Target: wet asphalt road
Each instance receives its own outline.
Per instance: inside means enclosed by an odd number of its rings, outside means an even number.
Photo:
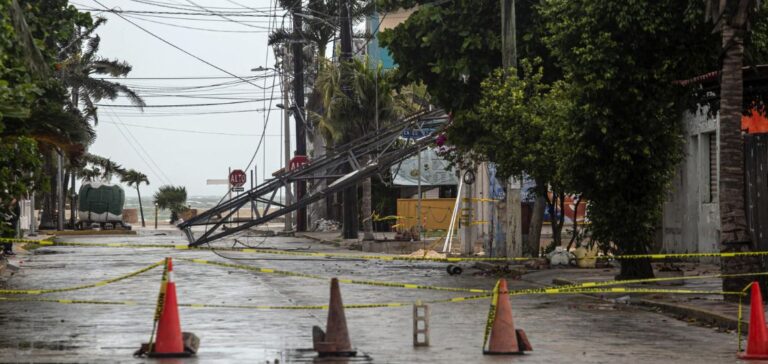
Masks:
[[[415,349],[412,345],[412,307],[352,309],[346,311],[353,346],[368,356],[351,362],[400,363],[492,363],[501,362],[538,363],[624,363],[647,362],[684,363],[735,363],[736,335],[695,326],[654,313],[579,296],[515,296],[512,303],[516,327],[524,329],[535,351],[520,357],[482,356],[481,347],[489,300],[431,305],[431,347]],[[30,297],[122,301],[137,301],[138,305],[122,306],[0,301],[0,362],[153,362],[131,356],[141,342],[148,341],[161,271],[156,269],[133,278],[102,287]],[[23,289],[62,287],[99,281],[134,271],[169,256],[180,258],[196,258],[331,276],[459,287],[492,288],[493,279],[468,275],[448,276],[444,271],[444,264],[316,259],[294,259],[290,257],[221,252],[228,257],[248,260],[229,260],[205,251],[182,251],[159,249],[48,247],[20,257],[22,269],[4,283],[8,288]],[[182,330],[193,332],[201,338],[201,348],[196,359],[162,361],[188,363],[221,363],[312,362],[313,354],[303,350],[311,347],[311,326],[325,326],[325,310],[267,310],[181,307]],[[180,303],[264,305],[302,305],[327,304],[328,281],[260,274],[235,269],[189,263],[176,259],[173,269]],[[410,302],[418,299],[431,300],[472,294],[341,284],[344,303]],[[311,246],[313,250],[332,251],[336,248],[294,238],[240,238],[246,244],[293,249]],[[103,237],[65,238],[61,241],[156,243],[183,244],[182,236]],[[510,289],[534,287],[523,281],[510,281]]]

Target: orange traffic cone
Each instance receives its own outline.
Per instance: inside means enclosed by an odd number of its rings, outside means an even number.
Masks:
[[[739,353],[738,356],[740,359],[751,360],[768,360],[768,329],[766,325],[763,302],[760,288],[758,282],[753,282],[751,288],[750,316],[748,333],[747,348],[746,353]]]
[[[159,311],[159,320],[156,314],[157,331],[153,342],[144,345],[135,355],[141,355],[145,354],[150,357],[188,357],[195,354],[199,345],[199,339],[192,333],[182,333],[180,323],[175,283],[173,280],[173,269],[171,257],[166,258],[166,268],[161,286],[158,309]]]
[[[346,357],[355,356],[356,352],[352,348],[347,327],[345,315],[337,277],[331,280],[330,299],[327,323],[327,332],[316,326],[313,327],[313,344],[314,350],[318,352],[321,357],[334,356],[341,356]]]
[[[498,301],[496,305],[495,312],[490,333],[490,342],[488,350],[484,350],[484,354],[502,355],[511,354],[521,354],[525,351],[533,351],[524,331],[521,329],[516,330],[513,321],[510,299],[508,293],[507,283],[505,279],[500,279],[498,283],[497,293]]]

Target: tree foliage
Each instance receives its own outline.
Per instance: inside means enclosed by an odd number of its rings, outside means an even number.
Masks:
[[[330,62],[324,67],[317,80],[316,87],[321,96],[323,113],[309,115],[314,119],[328,139],[329,144],[341,143],[349,141],[369,133],[376,128],[375,121],[378,112],[379,126],[383,126],[395,117],[393,91],[383,70],[382,66],[372,67],[367,60],[356,60],[335,64]],[[341,75],[343,71],[349,74],[349,92],[343,92],[341,85]]]
[[[35,141],[27,137],[6,137],[0,139],[0,236],[12,236],[15,227],[10,225],[8,221],[14,212],[14,201],[18,201],[20,197],[25,195],[37,181],[36,176],[28,172],[40,169],[41,162]]]
[[[153,197],[153,202],[161,209],[167,209],[171,211],[171,223],[174,223],[178,218],[178,214],[186,210],[187,192],[185,187],[181,186],[163,185],[158,190]]]
[[[654,3],[642,2],[594,2],[582,0],[546,0],[543,6],[548,30],[546,41],[553,55],[568,77],[575,107],[566,126],[567,143],[575,150],[567,155],[570,183],[590,201],[589,209],[593,238],[606,242],[613,242],[622,254],[645,253],[654,235],[668,184],[681,157],[682,135],[682,116],[688,91],[674,84],[675,80],[700,74],[711,65],[713,36],[703,21],[702,13],[677,0],[667,0]],[[622,264],[622,274],[626,276],[652,276],[649,263],[629,264]]]
[[[495,161],[500,176],[517,176],[528,175],[542,185],[552,184],[562,187],[561,176],[564,172],[559,169],[562,165],[559,161],[567,150],[560,131],[566,123],[571,102],[566,96],[564,88],[566,84],[559,82],[554,87],[543,83],[543,67],[538,63],[533,63],[524,59],[520,78],[516,69],[505,70],[499,69],[483,82],[481,97],[475,107],[462,115],[467,124],[477,129],[478,138],[472,145],[471,151],[458,146],[458,152],[480,152],[486,160]]]
[[[481,82],[495,69],[501,66],[500,6],[498,1],[482,1],[460,0],[443,3],[436,3],[432,1],[402,1],[388,0],[379,2],[385,8],[409,8],[419,4],[419,8],[405,21],[394,28],[383,31],[379,36],[380,44],[388,49],[398,66],[394,79],[396,83],[402,85],[423,83],[436,103],[450,111],[469,108],[479,99]]]

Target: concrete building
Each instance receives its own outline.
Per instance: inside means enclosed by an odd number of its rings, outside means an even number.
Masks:
[[[719,152],[719,116],[710,116],[704,107],[697,112],[685,114],[683,119],[685,134],[684,159],[678,167],[663,209],[663,215],[655,249],[670,252],[718,252],[720,248],[720,214],[718,196],[720,167]],[[768,117],[755,111],[749,116],[743,116],[741,128],[744,132],[746,205],[747,224],[752,236],[753,248],[760,250],[768,250],[768,178]],[[744,67],[744,97],[758,96],[768,88],[768,66]],[[701,84],[703,89],[713,90],[719,86],[719,72],[713,72],[687,81],[681,81],[682,86],[694,83]]]
[[[678,167],[664,206],[660,236],[661,248],[668,252],[712,252],[719,251],[719,229],[718,176],[719,167],[718,134],[719,117],[707,117],[706,109],[695,113],[687,113],[684,117],[685,136],[684,159]]]

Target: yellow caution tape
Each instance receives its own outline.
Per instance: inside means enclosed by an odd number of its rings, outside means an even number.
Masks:
[[[410,289],[432,290],[458,292],[483,293],[491,292],[483,289],[448,287],[442,287],[416,284],[376,281],[342,278],[338,278],[340,283],[386,287],[394,287]],[[199,264],[211,265],[230,268],[245,270],[263,273],[273,274],[296,277],[325,280],[330,280],[330,278],[313,274],[293,272],[267,268],[263,268],[246,265],[218,262],[199,259],[189,259],[179,258],[181,260]]]
[[[15,295],[35,295],[58,292],[63,292],[79,290],[104,286],[130,278],[138,275],[153,269],[164,263],[164,261],[160,261],[138,270],[130,273],[113,278],[93,283],[61,288],[39,289],[29,289],[25,290],[15,289],[0,289],[0,294]]]
[[[468,198],[464,197],[466,198],[462,198],[462,202],[471,202],[469,201],[476,202],[497,202],[501,201],[500,199],[484,198]]]
[[[596,282],[586,282],[577,284],[560,286],[553,288],[538,288],[515,290],[510,290],[510,295],[533,294],[551,292],[559,292],[565,290],[587,288],[594,288],[621,285],[685,280],[727,278],[753,276],[768,276],[768,272],[759,272],[755,273],[725,274],[709,275],[653,278],[626,280],[616,280]],[[378,281],[339,278],[340,283],[399,288],[478,293],[493,293],[489,290],[472,288],[444,287],[405,283]],[[200,264],[210,265],[273,274],[323,280],[330,280],[330,278],[314,274],[294,272],[246,265],[211,261],[200,259],[190,259],[180,258],[180,260]]]
[[[498,304],[499,296],[499,285],[501,280],[498,280],[494,288],[490,306],[487,320],[486,325],[484,332],[484,337],[482,347],[484,351],[495,319],[496,313],[496,308]]]
[[[183,250],[197,250],[202,251],[213,250],[262,254],[266,254],[334,258],[347,258],[371,260],[396,261],[418,261],[451,262],[494,261],[502,262],[513,261],[525,261],[538,258],[526,257],[451,257],[441,258],[373,255],[361,255],[345,253],[329,253],[288,251],[272,249],[228,248],[191,247],[185,244],[170,245],[166,244],[99,243],[67,242],[57,242],[45,240],[35,240],[0,238],[0,243],[32,243],[44,246],[102,247],[119,248],[153,248]],[[756,251],[754,252],[729,252],[695,253],[644,254],[624,255],[606,255],[594,257],[598,259],[653,259],[651,260],[711,257],[730,258],[756,256],[768,256],[768,251]]]
[[[675,281],[706,279],[729,278],[755,276],[768,276],[768,272],[755,272],[753,273],[723,274],[692,276],[668,277],[624,280],[615,280],[596,282],[588,282],[570,285],[565,285],[559,286],[556,288],[586,288],[601,287],[617,285],[623,285],[649,283]]]
[[[120,248],[151,248],[185,250],[210,251],[212,250],[258,254],[265,254],[295,256],[301,256],[325,258],[342,258],[371,260],[394,261],[422,261],[445,262],[482,261],[522,261],[532,259],[530,258],[502,258],[480,257],[449,257],[443,258],[396,256],[372,255],[361,255],[345,253],[329,253],[288,251],[272,249],[232,248],[227,248],[191,247],[187,245],[151,244],[109,243],[58,242],[50,241],[43,241],[19,239],[0,239],[0,243],[4,242],[23,243],[34,243],[43,246],[99,247]]]
[[[738,348],[737,353],[742,353],[742,337],[741,326],[743,315],[742,313],[743,297],[746,296],[746,292],[750,289],[755,282],[751,282],[745,286],[745,288],[741,291],[745,294],[739,297],[739,301],[737,317],[737,326]]]
[[[574,294],[597,293],[662,293],[685,294],[721,295],[745,295],[744,292],[710,291],[667,289],[617,288],[569,289],[555,289],[548,289],[544,292],[535,292],[530,294]],[[144,304],[133,301],[115,301],[68,299],[57,299],[14,297],[0,297],[0,302],[43,302],[63,304],[117,305],[146,306],[151,306],[151,304]],[[263,310],[323,310],[328,309],[328,305],[297,305],[293,306],[253,305],[238,305],[183,303],[179,307],[200,308],[258,309]],[[350,309],[383,308],[403,307],[412,305],[414,302],[390,302],[382,303],[347,304],[343,307]],[[477,295],[473,296],[459,297],[427,301],[422,300],[423,303],[433,304],[463,302],[491,298],[495,295]],[[496,300],[492,300],[493,308],[498,301],[498,294]],[[522,291],[510,291],[510,296]],[[493,322],[492,317],[488,322]]]
[[[184,303],[179,303],[178,307],[201,308],[217,308],[240,309],[280,310],[327,310],[329,305],[296,305],[292,306],[282,305],[236,305],[214,304]],[[22,298],[18,297],[0,297],[0,302],[40,302],[64,304],[114,305],[149,306],[152,304],[138,303],[134,301],[115,301],[93,300],[71,299]],[[388,303],[350,304],[343,305],[345,309],[351,309],[380,308],[391,307],[403,307],[411,305],[411,303],[403,302],[390,302]]]

